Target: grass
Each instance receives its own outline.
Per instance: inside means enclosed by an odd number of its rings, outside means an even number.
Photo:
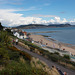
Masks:
[[[11,43],[12,39],[9,40],[11,34],[7,33],[9,32],[3,31],[0,33],[1,37],[0,35],[0,75],[55,75],[50,72],[50,73],[47,72],[51,69],[47,67],[49,66],[47,66],[38,59],[34,59],[34,60],[33,62],[32,56],[27,53],[23,51],[21,51],[15,47],[14,46],[13,47]],[[33,47],[35,50],[36,46],[38,50],[40,53],[43,53],[42,49],[33,44],[29,42],[23,42],[29,45],[27,46],[29,47]],[[33,65],[32,64],[34,64],[35,64],[33,68]],[[9,36],[6,35],[10,34],[9,35]],[[32,62],[32,63],[31,65],[31,60]],[[58,75],[57,72],[56,75]]]

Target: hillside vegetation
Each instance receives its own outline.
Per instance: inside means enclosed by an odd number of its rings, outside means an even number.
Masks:
[[[12,40],[10,38],[10,33],[9,33],[6,31],[0,31],[0,75],[59,75],[58,71],[54,68],[50,69],[45,63],[41,61],[37,58],[32,57],[32,56],[25,52],[21,51],[12,45]]]

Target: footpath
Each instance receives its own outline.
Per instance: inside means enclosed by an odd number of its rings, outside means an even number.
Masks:
[[[24,51],[28,53],[34,57],[38,58],[43,61],[51,68],[53,65],[57,67],[63,72],[67,72],[67,75],[75,75],[75,71],[68,69],[56,63],[49,60],[48,60],[42,56],[32,52],[18,45],[14,45],[14,46],[22,51]],[[60,73],[60,75],[61,75],[61,74]]]

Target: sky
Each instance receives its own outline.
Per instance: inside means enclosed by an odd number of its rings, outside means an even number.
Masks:
[[[75,25],[75,0],[0,0],[0,22],[1,22],[3,26],[5,26],[9,27],[22,25],[35,24],[46,24],[44,25],[53,24],[63,24],[68,23],[72,25]]]

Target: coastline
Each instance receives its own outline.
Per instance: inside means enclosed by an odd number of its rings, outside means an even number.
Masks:
[[[30,37],[31,38],[35,41],[39,41],[39,43],[42,39],[42,44],[48,46],[48,47],[57,48],[59,49],[59,47],[62,51],[64,48],[66,52],[67,51],[71,53],[73,55],[75,55],[75,46],[74,46],[71,44],[63,43],[61,42],[59,43],[58,41],[52,38],[47,39],[49,38],[42,35],[39,35],[31,34]],[[60,44],[60,46],[58,45]],[[56,43],[56,41],[57,41],[57,42]]]

